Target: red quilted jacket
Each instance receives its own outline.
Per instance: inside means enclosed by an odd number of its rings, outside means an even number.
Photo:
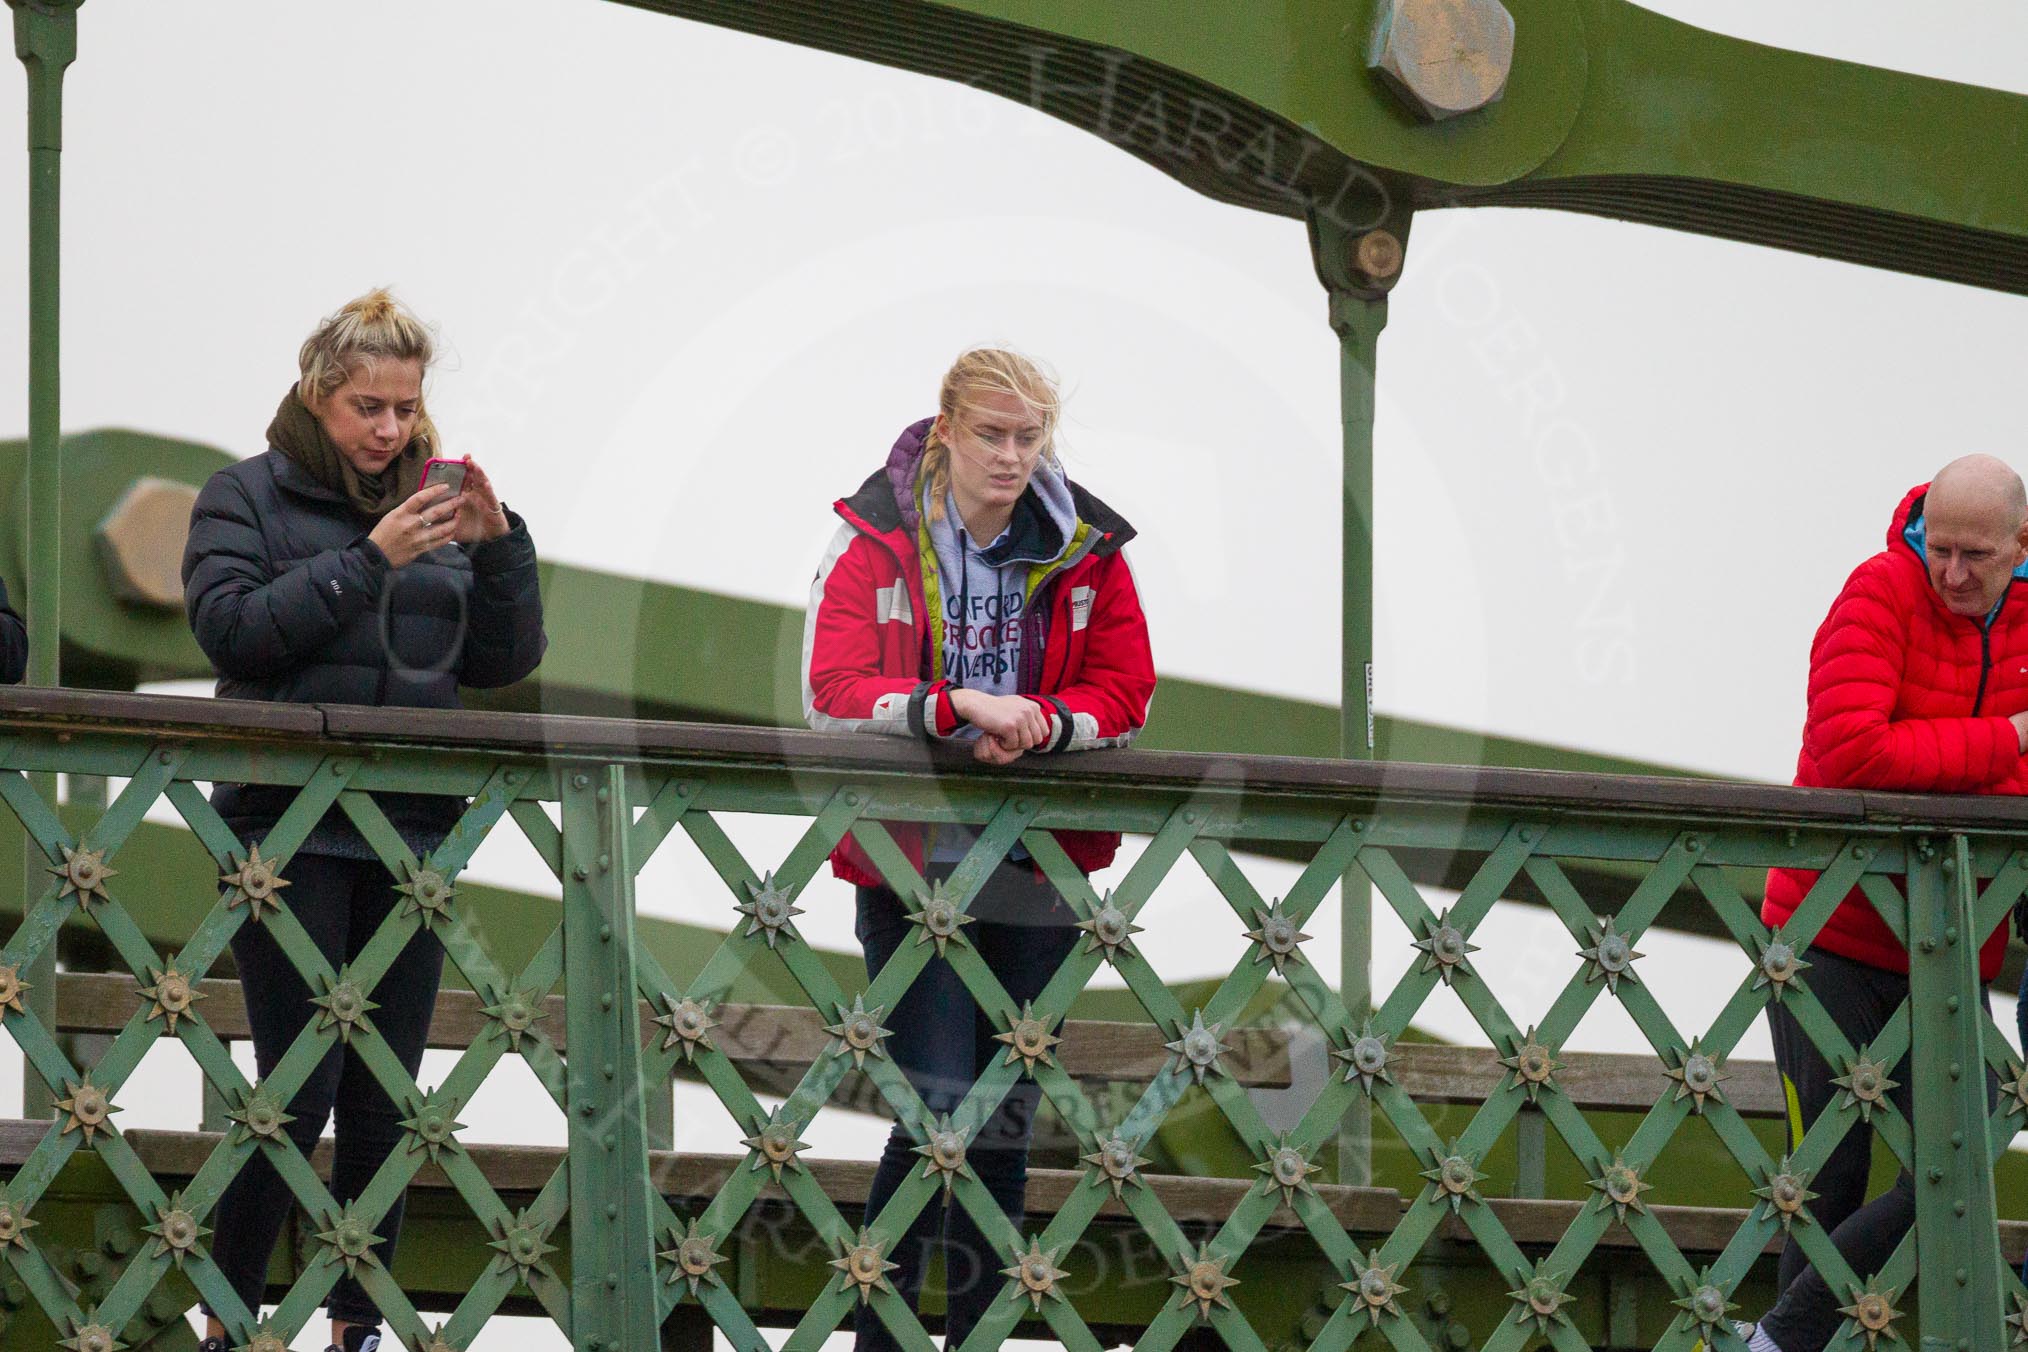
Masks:
[[[2028,794],[2028,772],[2010,716],[2028,709],[2028,594],[2017,598],[2013,585],[1986,624],[1952,614],[1932,590],[1920,546],[1926,484],[1909,491],[1895,514],[1884,549],[1853,571],[1813,640],[1803,741],[1794,781],[1799,786],[1947,793]],[[1841,903],[1814,942],[1827,951],[1883,969],[1907,972],[1907,953],[1856,888]],[[1771,926],[1786,923],[1818,876],[1812,871],[1776,868],[1769,875],[1761,919]],[[1986,939],[1981,951],[1981,977],[1989,981],[1997,974],[2005,942],[2004,924]]]

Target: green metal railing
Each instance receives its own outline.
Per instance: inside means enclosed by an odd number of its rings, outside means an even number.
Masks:
[[[978,1352],[1036,1317],[1069,1349],[1098,1348],[1072,1252],[1115,1197],[1167,1270],[1134,1345],[1164,1352],[1204,1322],[1235,1352],[1262,1352],[1281,1311],[1249,1303],[1250,1255],[1269,1230],[1306,1236],[1326,1271],[1314,1291],[1328,1309],[1307,1352],[1342,1352],[1367,1330],[1399,1349],[1433,1346],[1403,1307],[1433,1249],[1469,1245],[1514,1294],[1497,1320],[1468,1331],[1473,1347],[1738,1346],[1722,1321],[1769,1242],[1785,1230],[1852,1305],[1838,1348],[1903,1340],[1929,1347],[2017,1345],[2025,1294],[2001,1261],[1991,1172],[2028,1100],[2022,1073],[1979,1000],[1976,947],[2028,886],[2028,839],[1991,803],[1527,773],[1131,753],[1024,762],[1005,774],[974,773],[880,739],[615,721],[285,706],[24,691],[0,700],[0,797],[48,862],[47,885],[0,953],[0,1020],[60,1103],[0,1192],[0,1255],[70,1349],[105,1352],[160,1288],[193,1289],[227,1312],[236,1344],[271,1352],[305,1324],[342,1271],[354,1270],[409,1348],[469,1348],[509,1299],[534,1302],[584,1350],[648,1349],[679,1306],[699,1307],[738,1349],[764,1348],[729,1239],[763,1199],[785,1196],[832,1260],[783,1347],[812,1350],[865,1300],[910,1349],[931,1347],[929,1332],[886,1283],[886,1248],[945,1187],[1007,1257],[1006,1293],[965,1345]],[[318,1059],[344,1040],[411,1115],[409,1137],[362,1196],[340,1204],[275,1118]],[[880,1021],[940,947],[1010,1045],[946,1122],[932,1119],[885,1051]],[[266,925],[318,996],[319,1015],[264,1083],[248,1084],[191,994],[242,924]],[[1016,1007],[964,937],[963,912],[994,864],[1020,842],[1083,918],[1087,934],[1032,1006]],[[359,826],[407,899],[350,966],[331,971],[289,910],[288,862],[311,825],[333,807]],[[257,1150],[273,1161],[313,1224],[313,1256],[259,1327],[208,1259],[208,1223],[225,1184]],[[1728,1096],[1728,1057],[1770,1000],[1781,999],[1852,1087],[1788,1156],[1770,1151]],[[844,989],[798,935],[798,900],[847,835],[863,846],[924,927],[864,989]],[[963,1162],[964,1138],[1026,1074],[1075,1138],[1085,1176],[1035,1228],[1017,1233]],[[1851,1272],[1810,1216],[1808,1181],[1834,1146],[1863,1121],[1918,1178],[1918,1226],[1879,1273]],[[443,1320],[427,1319],[367,1248],[376,1224],[426,1162],[441,1169],[488,1237],[486,1261]],[[437,943],[485,1006],[486,1024],[439,1086],[425,1093],[373,1033],[374,985],[416,935]],[[1819,925],[1855,884],[1911,948],[1910,1001],[1871,1045],[1854,1046],[1812,994],[1806,953]],[[922,1142],[926,1161],[877,1216],[858,1217],[821,1187],[799,1136],[848,1076],[861,1076]],[[456,1116],[502,1060],[519,1056],[568,1118],[569,1153],[525,1203],[512,1205],[462,1144]],[[69,923],[96,927],[140,986],[132,1017],[91,1065],[73,1058],[15,981]],[[748,966],[780,963],[830,1034],[786,1102],[764,1110],[713,1028],[721,997]],[[162,1037],[177,1039],[230,1107],[232,1126],[177,1178],[156,1178],[112,1115],[140,1058]],[[1302,928],[1345,878],[1366,881],[1415,935],[1419,961],[1375,1010],[1348,1010],[1304,957]],[[561,883],[561,923],[529,960],[509,966],[459,911],[457,876],[494,830],[522,832]],[[1172,1055],[1123,1107],[1096,1100],[1053,1054],[1070,1001],[1109,963]],[[676,835],[691,840],[723,885],[731,934],[680,981],[631,940],[639,870]],[[95,1156],[150,1237],[89,1303],[41,1250],[36,1208],[58,1178]],[[1442,1135],[1393,1073],[1410,1020],[1443,987],[1462,1002],[1504,1061],[1461,1131]],[[746,1160],[681,1212],[656,1190],[644,1105],[679,1070],[700,1076],[745,1131]],[[1489,990],[1472,936],[1499,897],[1525,885],[1546,897],[1578,952],[1561,993],[1525,1028]],[[149,880],[120,870],[121,842],[163,801],[185,821],[224,879],[216,905],[178,950],[158,950],[134,921]],[[1709,906],[1739,944],[1731,997],[1708,1027],[1681,1029],[1643,981],[1637,944],[1670,905]],[[1654,1047],[1652,1102],[1612,1141],[1562,1090],[1562,1044],[1599,1000],[1618,1000]],[[1277,1019],[1295,1013],[1329,1039],[1332,1073],[1291,1129],[1273,1131],[1228,1066],[1234,1036],[1275,980]],[[1137,1151],[1184,1108],[1218,1114],[1255,1163],[1215,1224],[1179,1223]],[[1664,1149],[1695,1118],[1736,1166],[1737,1226],[1708,1263],[1694,1264],[1653,1205]],[[1184,1006],[1131,938],[1164,882],[1199,872],[1232,909],[1225,927],[1200,926],[1230,973],[1203,1002]],[[1516,1240],[1487,1163],[1525,1111],[1538,1112],[1587,1177],[1553,1242]],[[1353,1226],[1320,1164],[1350,1109],[1368,1102],[1403,1196]],[[300,793],[255,855],[226,829],[198,786],[221,779],[295,785]],[[431,858],[413,859],[370,796],[388,790],[469,797],[460,826]],[[1727,875],[1779,863],[1826,871],[1789,927],[1769,934]],[[979,840],[945,885],[926,886],[883,822],[970,822]],[[1125,830],[1147,841],[1110,890],[1094,890],[1049,834],[1059,828]],[[31,775],[104,775],[120,786],[90,829],[72,835]],[[808,819],[784,858],[750,859],[719,821],[732,812]],[[1633,1253],[1674,1301],[1608,1313],[1588,1291]],[[1279,899],[1256,890],[1235,852],[1266,841],[1301,848],[1310,861]],[[1409,864],[1433,852],[1474,860],[1471,882],[1441,911],[1410,881]],[[1610,898],[1578,891],[1568,860],[1634,863],[1641,880]],[[1881,1086],[1912,1078],[1916,1121],[1898,1116]],[[567,1055],[539,1015],[561,983]]]

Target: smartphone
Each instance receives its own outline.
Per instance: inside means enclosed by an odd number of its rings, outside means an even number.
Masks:
[[[454,460],[433,458],[426,463],[420,487],[425,488],[448,483],[454,496],[462,493],[468,469],[468,461],[462,458]]]

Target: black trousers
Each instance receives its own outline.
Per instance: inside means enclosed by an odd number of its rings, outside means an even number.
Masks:
[[[355,1201],[404,1134],[399,1122],[410,1114],[393,1102],[356,1053],[341,1044],[329,1052],[285,1109],[294,1119],[284,1130],[307,1157],[336,1109],[335,1158],[330,1190],[341,1206]],[[289,861],[284,900],[333,969],[356,959],[400,899],[382,863],[300,853]],[[294,1197],[263,1153],[256,1152],[225,1191],[215,1212],[212,1255],[247,1307],[258,1313],[274,1246]],[[232,939],[261,1079],[266,1079],[319,1008],[311,1004],[312,993],[265,926],[248,923]],[[413,1077],[419,1068],[441,973],[443,948],[434,936],[419,931],[367,997],[379,1007],[367,1014],[373,1029]],[[354,1278],[338,1281],[326,1305],[333,1320],[372,1326],[380,1322],[380,1311]],[[383,1264],[392,1264],[404,1203],[399,1199],[372,1231],[383,1239],[374,1249]]]
[[[993,1038],[1001,1030],[986,1016],[947,960],[932,957],[896,1007],[880,1021],[894,1031],[884,1045],[932,1113],[945,1114],[957,1107],[985,1067],[1010,1049]],[[967,910],[979,920],[962,931],[1017,1003],[1039,995],[1078,939],[1075,915],[1054,889],[1026,864],[1002,864]],[[1004,1286],[999,1271],[1015,1259],[994,1249],[955,1196],[946,1204],[941,1192],[921,1210],[891,1254],[898,1267],[889,1277],[911,1309],[918,1309],[923,1276],[935,1249],[944,1254],[947,1298],[946,1348],[956,1349]],[[1022,1227],[1028,1151],[1040,1090],[1031,1078],[1018,1079],[967,1147],[966,1160],[1018,1231]],[[864,948],[870,978],[897,952],[922,932],[906,918],[908,909],[890,888],[859,888],[856,930]],[[873,1217],[910,1174],[925,1167],[908,1133],[898,1123],[891,1132],[867,1195],[866,1216]],[[857,1352],[889,1352],[900,1344],[868,1305],[860,1306],[855,1323]],[[931,877],[948,875],[949,865],[929,870]]]
[[[1904,1168],[1887,1191],[1870,1202],[1865,1199],[1874,1130],[1863,1122],[1854,1124],[1807,1187],[1818,1195],[1809,1205],[1812,1214],[1861,1281],[1880,1271],[1915,1221],[1915,1195],[1912,1175]],[[1810,950],[1808,984],[1834,1022],[1857,1048],[1872,1042],[1909,995],[1908,976],[1862,964],[1819,949]],[[1779,1264],[1780,1298],[1758,1324],[1786,1352],[1821,1352],[1845,1320],[1838,1307],[1851,1304],[1850,1293],[1832,1291],[1792,1238],[1785,1246]],[[1807,1129],[1843,1091],[1831,1081],[1845,1072],[1827,1063],[1783,1004],[1769,1007],[1776,1063],[1800,1107],[1801,1127]],[[1913,1125],[1911,1061],[1906,1056],[1891,1076],[1899,1082],[1887,1094],[1897,1111]],[[1790,1150],[1800,1144],[1794,1112],[1788,1129]]]

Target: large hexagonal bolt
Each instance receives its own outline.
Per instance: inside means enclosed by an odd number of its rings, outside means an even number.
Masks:
[[[1014,1261],[1013,1265],[999,1270],[1001,1275],[1014,1279],[1014,1285],[1009,1293],[1011,1300],[1030,1299],[1033,1309],[1040,1310],[1044,1298],[1062,1301],[1063,1295],[1057,1283],[1069,1273],[1054,1266],[1060,1249],[1040,1250],[1038,1238],[1032,1238],[1026,1253],[1017,1247],[1012,1250]]]
[[[1500,0],[1381,0],[1369,45],[1368,65],[1409,111],[1422,121],[1433,123],[1483,109],[1501,98],[1513,64],[1516,21]]]
[[[121,602],[179,613],[185,608],[181,564],[197,488],[189,484],[151,476],[133,482],[97,527],[95,535],[100,561],[110,590]]]

